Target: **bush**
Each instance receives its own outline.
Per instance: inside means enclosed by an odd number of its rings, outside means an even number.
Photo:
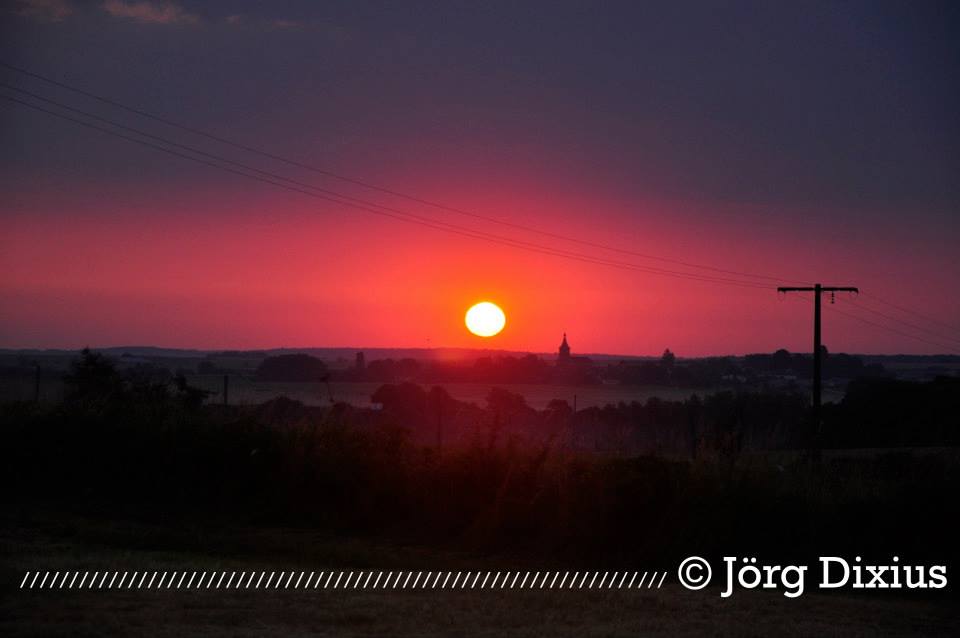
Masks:
[[[277,356],[268,357],[261,362],[256,371],[256,377],[258,381],[275,382],[319,382],[327,379],[327,367],[321,360],[306,354],[286,354]]]

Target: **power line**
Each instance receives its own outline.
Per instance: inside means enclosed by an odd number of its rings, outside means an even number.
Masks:
[[[696,281],[770,290],[772,286],[757,283],[662,269],[595,257],[589,255],[556,249],[519,240],[456,226],[450,223],[431,220],[355,198],[350,201],[344,196],[337,194],[322,194],[311,191],[316,187],[283,183],[275,180],[292,181],[284,177],[273,178],[252,174],[184,153],[77,119],[7,95],[0,95],[1,98],[97,131],[233,174],[262,182],[281,188],[401,221],[418,224],[442,231],[543,254],[629,270]],[[235,165],[244,165],[200,151],[193,151]],[[262,174],[273,175],[257,169],[247,168]]]
[[[944,354],[960,354],[956,351],[954,346],[934,341],[890,327],[842,310],[838,309],[833,305],[828,305],[831,311],[848,317],[868,325],[902,336],[906,337],[932,345],[945,350]],[[802,294],[790,299],[796,299],[799,303],[802,299],[811,303],[813,299]]]
[[[946,350],[945,354],[958,354],[954,346],[952,346],[933,341],[886,326],[847,312],[831,307],[832,311],[845,316],[852,318],[865,324],[875,326],[893,333],[920,341]]]
[[[405,216],[422,223],[446,226],[459,231],[482,235],[494,239],[552,251],[556,254],[594,259],[593,256],[561,250],[535,243],[497,235],[434,219],[386,206],[292,179],[186,145],[144,131],[50,99],[11,85],[0,83],[0,87],[14,90],[44,102],[129,132],[224,163],[259,174],[270,179],[284,181],[298,187],[317,191],[325,195],[350,201],[365,207],[371,206],[396,215]],[[605,262],[621,264],[655,274],[696,277],[708,281],[719,283],[731,283],[738,285],[756,282],[746,282],[709,275],[669,270],[614,260],[601,260]]]
[[[928,321],[954,331],[960,330],[957,326],[947,324],[937,319],[928,316],[911,309],[885,300],[874,294],[868,293],[860,293],[863,295],[875,300],[880,303],[900,311]]]
[[[31,71],[0,61],[1,66],[100,102],[190,133],[251,153],[348,183],[420,204],[528,232],[586,246],[637,257],[730,275],[777,282],[808,283],[799,280],[727,269],[644,253],[578,238],[481,214],[423,198],[323,169],[238,142],[197,128],[191,127],[169,119],[119,102]]]
[[[871,313],[894,322],[911,328],[941,339],[947,339],[948,341],[955,342],[957,346],[960,346],[960,340],[953,337],[936,332],[919,325],[902,320],[898,318],[855,302],[851,300],[844,299],[840,298],[847,303],[852,305],[857,308]]]
[[[647,273],[736,286],[769,289],[769,286],[714,276],[674,271],[591,256],[488,233],[425,217],[313,186],[212,154],[116,123],[71,107],[64,107],[118,127],[201,155],[255,172],[260,175],[252,175],[232,169],[125,135],[7,96],[0,96],[8,100],[86,127],[183,158],[191,160],[241,176],[251,178],[283,188],[403,221],[420,224],[439,230],[551,255],[584,261],[590,263],[620,267]],[[303,189],[319,190],[323,195],[309,192]],[[294,185],[280,184],[273,180],[281,180]],[[54,104],[59,103],[43,98],[39,98]]]

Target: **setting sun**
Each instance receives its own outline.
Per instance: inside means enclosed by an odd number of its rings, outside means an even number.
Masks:
[[[465,323],[470,332],[478,336],[485,337],[491,337],[501,332],[504,327],[506,319],[503,311],[496,305],[490,302],[480,302],[471,307],[467,312],[465,318]]]

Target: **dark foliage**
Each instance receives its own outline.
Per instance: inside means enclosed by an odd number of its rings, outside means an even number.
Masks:
[[[304,354],[285,354],[281,355],[268,357],[261,362],[256,371],[256,379],[260,381],[277,382],[316,382],[325,381],[328,375],[326,366],[320,359]]]
[[[829,425],[827,432],[829,442],[836,447],[863,447],[865,441],[872,447],[935,446],[960,446],[960,377],[938,377],[933,382],[921,383],[889,379],[860,379],[851,383],[843,400],[837,405],[828,406],[826,417]]]
[[[2,499],[21,508],[42,507],[176,521],[247,525],[308,525],[350,535],[374,534],[435,545],[561,557],[571,563],[595,559],[664,564],[682,555],[744,552],[793,557],[821,551],[893,552],[919,559],[953,546],[948,520],[958,515],[956,457],[906,451],[837,458],[813,467],[796,454],[746,453],[773,430],[798,428],[805,415],[805,402],[797,396],[723,393],[684,401],[651,401],[580,411],[576,415],[560,400],[541,412],[530,409],[519,395],[492,391],[486,408],[469,408],[478,437],[437,448],[415,442],[414,429],[432,428],[437,415],[465,409],[439,388],[427,392],[415,385],[386,386],[377,392],[385,408],[379,412],[342,405],[315,409],[285,398],[250,408],[203,406],[201,396],[181,381],[158,383],[127,378],[98,356],[86,352],[71,371],[69,397],[54,409],[25,402],[5,405],[0,422],[5,442]],[[934,439],[947,423],[940,410],[956,408],[956,380],[891,386],[874,382],[852,386],[849,400],[831,409],[829,425],[838,439],[853,441],[899,430],[912,433],[896,439],[905,444],[920,436]],[[645,439],[651,450],[681,451],[671,457],[645,454],[630,457],[585,452],[573,446],[568,433],[594,437],[622,435]],[[875,431],[868,424],[880,414],[885,427]],[[533,429],[540,437],[520,436]]]

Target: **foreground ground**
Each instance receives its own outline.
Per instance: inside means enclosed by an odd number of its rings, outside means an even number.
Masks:
[[[213,533],[181,526],[175,528],[58,517],[6,516],[2,519],[2,602],[0,606],[0,635],[18,636],[142,635],[146,636],[381,635],[581,636],[768,635],[802,636],[957,635],[959,628],[953,601],[892,594],[861,596],[808,594],[792,601],[776,593],[747,593],[724,601],[716,588],[693,593],[682,588],[671,572],[661,590],[425,590],[214,590],[18,590],[27,570],[228,570],[421,569],[516,569],[524,566],[506,558],[488,562],[472,556],[334,539],[304,530],[233,530]]]

